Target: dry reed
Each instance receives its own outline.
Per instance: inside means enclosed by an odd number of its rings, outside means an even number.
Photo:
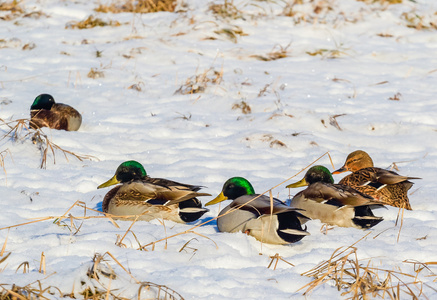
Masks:
[[[99,158],[89,155],[78,154],[63,148],[56,144],[45,134],[41,128],[32,129],[28,125],[30,121],[29,119],[19,119],[10,121],[6,121],[0,118],[0,126],[6,126],[7,128],[6,132],[0,139],[0,141],[6,138],[9,138],[13,141],[25,141],[30,140],[34,144],[35,144],[40,151],[41,155],[41,161],[40,168],[46,168],[49,154],[51,153],[53,159],[53,163],[56,164],[56,152],[60,151],[68,162],[68,156],[72,156],[80,161],[87,160],[97,160]],[[4,156],[2,155],[2,162],[1,166],[3,166]],[[3,150],[2,153],[7,150]]]
[[[177,4],[177,0],[145,0],[131,1],[132,0],[115,1],[115,0],[108,4],[99,4],[99,6],[94,10],[98,12],[109,13],[127,13],[125,12],[134,13],[151,13],[163,11],[174,12]]]
[[[335,250],[329,259],[322,262],[318,266],[300,275],[314,278],[312,281],[299,289],[300,290],[306,289],[303,295],[307,296],[318,287],[327,283],[331,283],[340,291],[342,291],[341,296],[346,296],[350,299],[360,299],[387,298],[397,300],[406,297],[413,299],[419,299],[420,296],[424,296],[423,291],[423,283],[417,277],[418,273],[412,274],[406,273],[401,271],[400,267],[396,267],[397,270],[385,269],[373,266],[372,259],[359,260],[357,253],[358,249],[355,245],[368,236],[372,232],[369,232],[359,240],[350,246],[346,247],[341,247]]]
[[[84,20],[80,21],[72,21],[66,24],[65,28],[68,29],[88,29],[96,27],[100,27],[109,26],[116,27],[122,25],[117,21],[113,21],[111,20],[107,21],[103,21],[102,19],[94,17],[95,16],[91,15],[89,17]]]
[[[175,92],[175,94],[180,94],[185,95],[190,94],[203,93],[209,84],[219,85],[222,81],[223,77],[223,69],[219,71],[214,70],[213,68],[209,68],[202,73],[188,78]]]

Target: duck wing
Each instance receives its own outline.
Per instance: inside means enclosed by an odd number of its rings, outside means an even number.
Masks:
[[[134,181],[130,183],[122,185],[118,188],[113,197],[119,200],[130,201],[137,201],[146,202],[153,205],[166,205],[166,206],[174,204],[200,196],[211,196],[211,194],[194,192],[188,189],[181,189],[177,187],[164,187],[142,181]]]
[[[148,178],[144,179],[145,182],[161,186],[162,187],[171,187],[178,188],[182,190],[186,190],[187,189],[193,191],[199,191],[203,186],[192,185],[181,183],[167,179],[147,177]]]
[[[237,208],[251,212],[258,217],[263,215],[278,214],[285,212],[295,211],[296,212],[300,211],[303,209],[293,208],[288,206],[278,199],[272,197],[273,203],[273,207],[271,206],[271,202],[270,197],[264,195],[260,195],[256,194],[254,195],[246,195],[239,197],[233,201],[230,205],[231,208]]]
[[[404,182],[411,179],[422,179],[418,177],[414,177],[404,176],[400,175],[395,172],[383,169],[378,168],[374,168],[375,170],[375,179],[380,183],[388,185],[391,184],[395,184],[399,183]]]
[[[381,203],[377,201],[373,198],[358,191],[348,186],[343,185],[339,184],[331,184],[319,182],[311,184],[308,188],[301,192],[306,199],[310,199],[317,202],[325,204],[332,205],[340,207],[345,206],[351,206],[353,207],[367,205],[380,205]]]

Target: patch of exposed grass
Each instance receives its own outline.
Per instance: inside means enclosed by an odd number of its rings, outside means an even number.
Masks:
[[[363,2],[367,4],[373,4],[377,3],[382,5],[386,5],[399,4],[403,3],[403,0],[356,0],[359,2]]]
[[[279,59],[287,57],[289,52],[288,49],[291,44],[289,44],[285,47],[284,47],[280,45],[275,45],[270,52],[264,55],[251,55],[251,57],[253,57],[259,60],[266,61],[270,61]]]
[[[300,289],[306,289],[303,295],[307,296],[316,288],[327,283],[333,284],[340,291],[342,291],[341,296],[350,299],[373,299],[377,298],[386,299],[419,299],[419,297],[424,296],[422,289],[423,283],[418,279],[418,275],[423,269],[418,268],[412,273],[402,272],[399,267],[393,270],[374,267],[371,259],[363,260],[358,260],[357,248],[352,245],[343,249],[341,248],[336,249],[328,260],[322,262],[314,268],[302,274],[304,276],[311,277],[315,279]]]
[[[246,137],[245,140],[248,142],[256,142],[260,141],[264,143],[269,143],[269,147],[272,148],[287,148],[287,145],[283,142],[278,139],[276,139],[273,135],[269,134],[264,134],[260,136],[259,135],[255,135],[250,137]]]
[[[337,49],[328,49],[324,48],[318,49],[314,51],[307,51],[306,53],[311,56],[320,56],[324,59],[334,59],[342,57],[348,55],[347,50],[350,50],[340,47],[335,48]]]
[[[126,12],[135,13],[151,13],[163,11],[174,12],[177,4],[177,0],[141,0],[135,1],[129,0],[117,1],[115,0],[108,4],[99,4],[99,6],[94,10],[98,12],[109,13],[122,13]]]
[[[12,0],[14,1],[0,3],[0,11],[6,12],[10,12],[0,16],[0,19],[7,21],[13,20],[14,19],[24,14],[24,10],[22,6],[20,4],[21,1]]]
[[[225,0],[224,3],[212,3],[210,4],[209,9],[213,14],[222,18],[236,19],[243,18],[242,10],[241,12],[235,5],[233,0],[229,1],[230,0]]]
[[[233,43],[237,43],[238,42],[238,38],[242,36],[247,36],[239,26],[232,26],[234,27],[221,28],[223,29],[215,30],[214,32],[217,36],[221,36],[233,42]],[[208,40],[215,40],[218,38],[211,36],[204,39]]]
[[[412,11],[410,12],[406,12],[402,13],[401,18],[401,19],[405,21],[407,27],[416,29],[417,30],[436,30],[437,28],[437,12],[436,14],[435,12],[433,17],[425,16],[418,15],[416,12]]]
[[[222,82],[223,74],[223,70],[219,71],[214,70],[213,68],[209,68],[202,73],[188,78],[185,82],[179,89],[175,91],[175,94],[184,94],[182,95],[190,94],[203,93],[209,84],[218,85]]]
[[[109,251],[104,254],[95,254],[90,266],[80,281],[81,287],[73,286],[71,291],[63,291],[59,288],[54,286],[45,286],[43,281],[38,280],[25,286],[19,286],[15,284],[0,283],[0,299],[11,300],[17,299],[22,300],[49,299],[63,299],[84,299],[103,300],[110,299],[127,300],[132,299],[123,295],[123,290],[119,288],[113,288],[110,284],[120,286],[135,285],[138,287],[135,299],[159,299],[180,300],[184,299],[178,292],[164,285],[161,285],[150,282],[141,282],[134,277]],[[130,280],[123,278],[116,271],[116,269],[125,271],[130,277]],[[29,264],[27,261],[20,264],[25,268],[29,269]],[[41,255],[41,264],[45,264],[45,257],[43,252]],[[5,257],[0,260],[0,263],[4,261],[10,256],[9,252]],[[44,273],[44,267],[40,266],[39,272]]]
[[[388,98],[388,100],[396,101],[400,101],[402,97],[402,94],[399,92],[397,93],[393,96]]]
[[[242,100],[241,102],[237,103],[235,103],[232,107],[233,111],[234,110],[240,109],[243,114],[250,114],[252,112],[251,108],[246,102]]]
[[[90,78],[95,79],[100,78],[104,78],[105,76],[104,77],[104,72],[94,68],[90,68],[92,69],[88,72],[87,77]]]
[[[113,27],[122,25],[117,21],[111,21],[113,20],[107,21],[103,21],[102,19],[95,17],[91,14],[88,18],[82,21],[72,21],[66,24],[65,28],[68,29],[88,29],[96,27],[113,26]]]
[[[0,141],[1,140],[8,138],[15,142],[18,141],[30,141],[37,146],[41,153],[41,161],[40,168],[46,168],[48,157],[51,152],[53,163],[56,164],[56,152],[59,151],[62,153],[67,161],[69,156],[75,157],[77,159],[81,161],[85,159],[93,160],[92,159],[98,160],[97,158],[90,155],[77,154],[71,151],[65,149],[61,147],[56,144],[43,132],[41,128],[33,129],[28,126],[30,119],[19,119],[10,121],[6,121],[0,118],[0,127],[3,126],[7,128],[5,133],[0,137]]]

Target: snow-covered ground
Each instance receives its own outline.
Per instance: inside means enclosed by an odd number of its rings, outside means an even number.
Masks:
[[[135,297],[139,286],[120,266],[124,267],[139,281],[147,281],[173,288],[186,299],[286,299],[304,297],[301,288],[313,279],[302,274],[328,259],[337,248],[351,245],[366,235],[356,246],[359,259],[381,269],[397,270],[414,275],[415,265],[404,261],[437,262],[437,211],[435,203],[437,172],[437,2],[433,0],[404,1],[389,6],[387,1],[328,0],[324,1],[266,1],[244,0],[229,1],[227,11],[237,10],[230,16],[213,13],[212,6],[224,1],[182,0],[175,13],[164,12],[149,14],[106,14],[93,11],[102,1],[25,0],[19,3],[24,13],[0,12],[0,116],[4,121],[28,118],[30,105],[38,94],[49,93],[59,102],[72,105],[83,114],[83,124],[78,132],[43,130],[55,144],[69,151],[95,157],[81,161],[56,150],[56,164],[49,152],[46,169],[40,169],[41,153],[23,130],[17,142],[7,137],[0,142],[4,166],[0,173],[0,243],[4,245],[3,257],[11,253],[0,265],[0,284],[28,285],[39,280],[43,287],[54,286],[66,294],[83,291],[94,255],[109,252],[120,264],[108,255],[104,257],[119,276],[110,285],[124,297]],[[88,208],[100,210],[103,197],[108,189],[96,190],[97,186],[111,177],[120,162],[135,159],[144,165],[149,175],[205,186],[204,191],[216,196],[228,177],[243,176],[261,193],[289,178],[328,151],[336,168],[343,164],[347,154],[358,149],[368,151],[377,166],[387,168],[395,161],[400,174],[421,177],[410,191],[410,201],[414,211],[404,211],[402,228],[396,223],[398,209],[390,207],[376,211],[385,221],[367,231],[338,227],[324,234],[319,221],[308,222],[309,236],[295,244],[284,246],[263,244],[242,233],[218,233],[214,221],[193,229],[194,233],[182,234],[138,250],[142,246],[185,231],[216,216],[221,208],[217,204],[198,221],[188,225],[157,221],[135,223],[124,239],[131,222],[117,221],[118,227],[105,218],[66,219],[59,225],[51,219],[9,229],[5,227],[30,221],[37,218],[62,216],[78,200]],[[424,283],[422,297],[437,298],[436,267],[429,263],[416,279]],[[310,295],[310,299],[341,299],[348,296],[329,284],[319,286]],[[78,30],[71,25],[91,15],[120,25]],[[284,184],[273,190],[273,195],[285,201],[290,196]],[[67,213],[77,218],[84,217],[84,209],[77,206]],[[317,163],[333,169],[326,154]],[[276,269],[269,264],[276,253],[280,256]],[[45,258],[45,274],[39,272],[42,252]],[[418,296],[421,284],[409,286]],[[85,216],[100,216],[98,212],[87,210]],[[24,274],[22,262],[28,262],[29,270]],[[184,94],[190,87],[201,93]],[[279,53],[286,57],[268,60]],[[2,124],[1,135],[9,130]],[[403,292],[400,299],[412,298]],[[213,197],[202,197],[204,204]]]

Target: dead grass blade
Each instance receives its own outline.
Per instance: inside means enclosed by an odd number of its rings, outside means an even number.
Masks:
[[[177,299],[184,300],[184,298],[179,293],[174,290],[169,288],[169,287],[163,285],[159,285],[151,282],[141,282],[138,293],[138,300],[140,300],[140,296],[142,291],[145,289],[149,291],[149,290],[153,289],[158,290],[158,292],[156,296],[156,299]]]
[[[136,283],[140,283],[140,281],[139,281],[124,267],[110,252],[106,252],[102,257],[103,259],[103,256],[107,254],[108,255],[127,273]]]
[[[108,20],[110,21],[103,21],[102,19],[95,17],[91,14],[89,17],[84,20],[80,21],[72,21],[66,24],[65,29],[88,29],[96,27],[112,26],[113,27],[121,26],[121,24],[117,21]]]
[[[272,259],[267,267],[268,268],[270,268],[275,260],[275,266],[274,264],[273,270],[276,270],[277,265],[279,261],[280,260],[288,264],[293,267],[295,266],[295,265],[283,259],[279,254],[280,253],[276,253],[274,256],[270,256],[268,257]]]
[[[10,230],[9,228],[8,231],[8,232],[6,236],[5,241],[3,244],[2,249],[0,253],[0,257],[2,257],[4,255],[6,248],[7,243]],[[0,260],[0,264],[2,261],[4,260]],[[10,254],[9,252],[8,256]]]
[[[190,94],[203,93],[209,84],[218,85],[222,82],[223,76],[223,68],[219,71],[214,70],[212,67],[207,69],[202,73],[193,76],[186,79],[185,83],[180,86],[175,92],[174,94],[180,94],[185,95]]]
[[[234,0],[225,0],[224,3],[211,3],[209,7],[209,10],[214,14],[222,18],[236,19],[243,18],[243,12],[237,8],[233,1]]]
[[[118,290],[111,290],[111,283],[116,280],[123,280],[111,266],[105,258],[105,256],[109,256],[122,270],[128,274],[133,281],[138,285],[138,299],[145,299],[143,295],[148,299],[184,299],[181,295],[169,287],[149,282],[141,282],[134,277],[118,260],[114,255],[109,252],[105,252],[103,255],[96,253],[93,259],[93,263],[87,274],[93,284],[95,284],[94,287],[89,287],[81,293],[85,298],[99,299],[129,299],[122,296],[122,292]],[[117,295],[113,293],[117,291]]]
[[[39,272],[44,274],[45,276],[46,272],[46,260],[44,252],[41,253],[41,258],[40,263]]]
[[[80,161],[87,160],[98,160],[98,158],[91,155],[78,154],[63,148],[54,143],[43,131],[41,128],[32,129],[28,125],[31,119],[19,119],[10,121],[6,121],[0,118],[0,126],[2,125],[6,126],[8,130],[0,139],[0,141],[6,138],[9,138],[13,141],[25,141],[29,140],[38,147],[41,153],[41,161],[40,168],[46,168],[47,164],[48,155],[50,152],[53,158],[53,163],[56,164],[56,152],[59,151],[62,153],[67,161],[69,156],[74,157]]]
[[[29,263],[30,262],[27,261],[23,262],[17,267],[16,272],[17,273],[20,268],[23,267],[23,273],[27,273],[29,271],[30,265],[29,267]]]
[[[258,60],[265,61],[271,61],[280,59],[288,57],[289,52],[288,48],[290,47],[291,43],[288,44],[288,45],[284,47],[280,45],[275,45],[270,52],[264,55],[253,55],[249,56],[252,57]]]
[[[338,117],[346,115],[347,114],[336,114],[338,115],[334,115],[329,117],[330,119],[330,125],[334,126],[336,128],[340,131],[344,130],[339,126],[339,125],[336,119]]]
[[[322,262],[312,269],[302,274],[302,276],[313,277],[313,281],[300,288],[299,290],[306,289],[303,294],[307,296],[314,290],[321,285],[330,282],[340,291],[342,296],[348,295],[348,299],[363,299],[378,298],[403,299],[403,294],[413,299],[419,299],[420,296],[425,296],[423,293],[423,283],[417,279],[417,270],[414,275],[403,272],[397,267],[398,270],[392,270],[374,267],[371,259],[366,259],[367,263],[364,264],[363,261],[358,259],[358,248],[353,246],[370,234],[370,232],[351,246],[337,248],[328,260]],[[418,292],[413,291],[413,286],[416,291]]]
[[[122,245],[122,243],[124,239],[127,235],[130,231],[131,233],[131,229],[133,226],[137,221],[140,216],[138,216],[140,215],[136,216],[134,220],[126,231],[124,235],[122,237],[116,244],[118,246]]]
[[[177,4],[177,0],[144,0],[134,1],[126,0],[118,1],[114,0],[109,4],[105,5],[101,3],[95,10],[96,12],[111,13],[123,13],[127,12],[134,13],[151,13],[163,11],[174,12]]]
[[[0,152],[0,166],[5,174],[5,178],[7,181],[7,173],[5,165],[5,158],[9,155],[12,160],[12,154],[10,150],[8,149],[6,149]]]

